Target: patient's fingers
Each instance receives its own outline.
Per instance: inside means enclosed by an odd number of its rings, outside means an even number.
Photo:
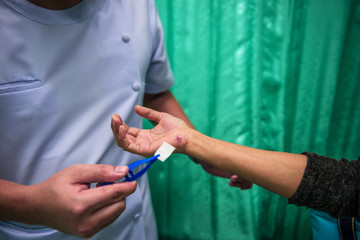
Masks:
[[[138,128],[128,127],[126,130],[126,134],[130,135],[134,137],[137,137],[141,131],[145,131],[143,130]]]
[[[153,110],[149,108],[144,107],[137,105],[135,107],[135,112],[142,117],[143,117],[151,121],[154,121],[159,122],[163,114],[157,111]]]
[[[122,121],[121,117],[117,114],[115,114],[112,116],[111,123],[111,128],[113,132],[114,136],[116,136],[117,135],[119,131],[119,127],[123,124],[125,124]]]
[[[129,135],[127,138],[127,133],[129,128],[122,120],[120,116],[118,114],[114,114],[111,120],[111,125],[112,131],[117,143],[117,145],[124,149],[127,149],[133,140]]]
[[[125,126],[121,125],[119,128],[119,132],[118,137],[119,135],[120,140],[122,140],[126,139],[127,129]]]

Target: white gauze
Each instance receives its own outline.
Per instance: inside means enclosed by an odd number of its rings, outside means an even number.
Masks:
[[[175,149],[176,148],[171,145],[165,142],[163,142],[163,143],[160,147],[155,153],[154,156],[158,154],[160,154],[160,157],[159,155],[158,160],[162,161],[163,162],[172,154]]]

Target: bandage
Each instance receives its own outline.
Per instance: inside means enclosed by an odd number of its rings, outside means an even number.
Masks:
[[[163,143],[160,147],[155,153],[154,156],[158,155],[159,154],[158,160],[162,161],[163,162],[172,154],[175,149],[176,148],[166,142],[163,142]]]

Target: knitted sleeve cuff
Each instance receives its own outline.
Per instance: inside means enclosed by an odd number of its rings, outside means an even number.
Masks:
[[[338,160],[313,153],[304,152],[302,153],[308,157],[307,165],[301,183],[293,196],[288,201],[288,203],[311,208],[329,213],[331,216],[336,218],[345,216],[358,217],[359,185],[359,159],[356,161],[351,161],[344,159]]]

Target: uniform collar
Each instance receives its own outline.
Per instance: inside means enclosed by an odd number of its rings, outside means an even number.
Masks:
[[[30,19],[37,22],[48,25],[68,25],[73,24],[79,22],[83,20],[91,14],[97,7],[101,0],[84,0],[75,6],[67,9],[61,10],[52,10],[40,7],[26,0],[1,0],[17,12]]]

